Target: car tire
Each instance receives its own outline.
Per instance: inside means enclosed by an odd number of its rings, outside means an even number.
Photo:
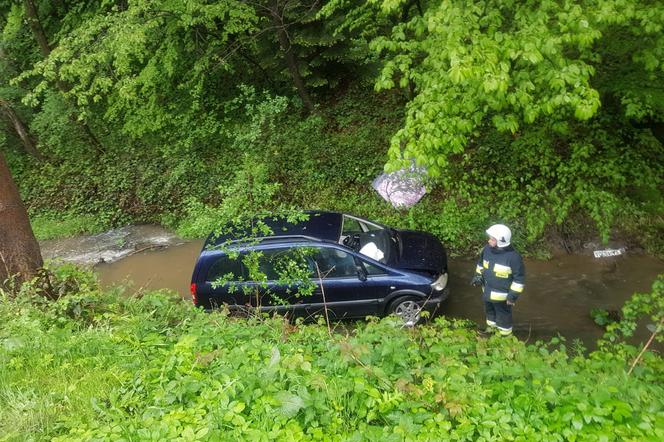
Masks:
[[[398,298],[391,303],[388,310],[392,314],[393,314],[402,320],[404,326],[411,327],[417,324],[421,319],[421,305],[416,297],[410,296],[404,296]]]

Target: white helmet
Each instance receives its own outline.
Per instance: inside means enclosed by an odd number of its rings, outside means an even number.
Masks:
[[[497,240],[497,247],[505,247],[510,245],[511,237],[511,230],[506,226],[502,224],[494,224],[486,230],[486,233]]]

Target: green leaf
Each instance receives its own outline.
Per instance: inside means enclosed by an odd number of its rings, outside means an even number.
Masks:
[[[275,397],[279,403],[280,407],[280,412],[286,417],[291,418],[295,416],[304,406],[304,401],[299,396],[287,391],[280,391]]]

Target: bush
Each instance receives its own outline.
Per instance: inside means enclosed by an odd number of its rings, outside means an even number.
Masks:
[[[75,215],[64,213],[51,213],[43,212],[38,215],[31,217],[31,225],[35,235],[38,240],[46,240],[74,236],[82,234],[92,234],[100,232],[109,227],[99,223],[97,219],[90,215]]]

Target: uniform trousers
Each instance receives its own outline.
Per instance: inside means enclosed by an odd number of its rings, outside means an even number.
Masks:
[[[495,302],[485,301],[486,322],[488,327],[496,327],[501,335],[507,336],[512,334],[512,306],[507,304],[505,301],[499,302]]]

